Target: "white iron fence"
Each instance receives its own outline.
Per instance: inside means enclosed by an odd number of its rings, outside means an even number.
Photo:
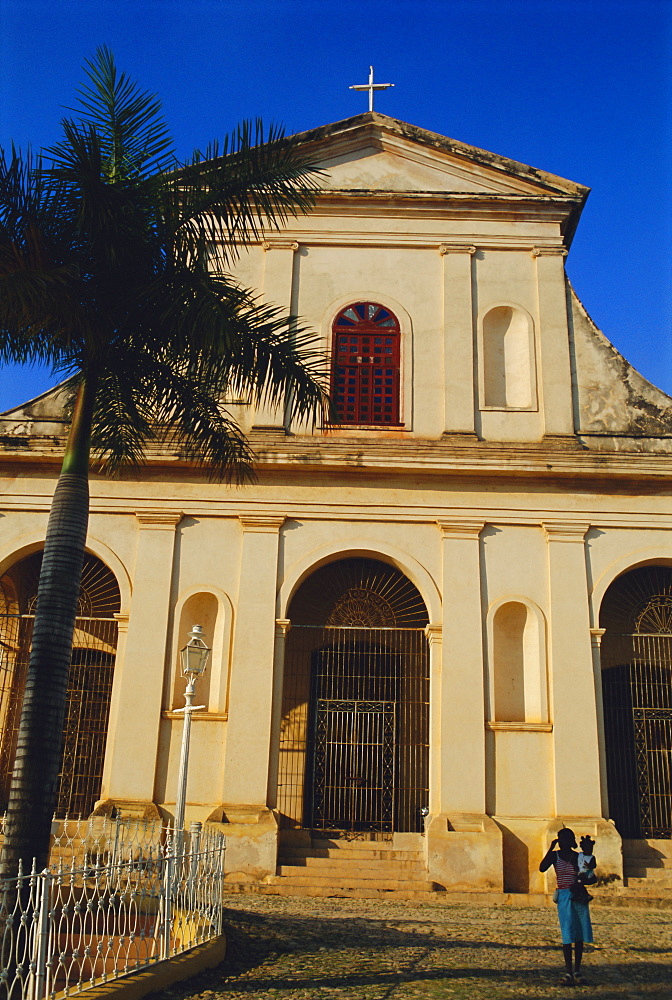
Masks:
[[[221,934],[225,838],[221,833],[193,824],[188,834],[153,825],[94,818],[82,824],[58,823],[55,833],[50,866],[42,872],[33,871],[0,882],[0,1000],[43,1000],[57,996],[70,996],[186,951]]]

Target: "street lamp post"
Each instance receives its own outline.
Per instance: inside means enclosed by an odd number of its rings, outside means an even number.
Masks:
[[[195,706],[192,704],[196,679],[205,671],[210,651],[203,639],[203,628],[199,625],[194,625],[189,635],[189,642],[180,651],[181,675],[187,679],[184,708],[176,710],[184,712],[184,721],[178,779],[174,825],[176,838],[181,842],[184,828],[184,818],[186,797],[191,721],[192,713],[206,707],[202,705]]]

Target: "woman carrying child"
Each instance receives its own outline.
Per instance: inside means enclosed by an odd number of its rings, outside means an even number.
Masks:
[[[592,850],[594,842],[588,836],[581,839],[582,854],[577,854],[575,835],[570,828],[562,828],[538,867],[541,872],[546,872],[553,864],[557,881],[557,890],[553,897],[557,903],[566,973],[560,981],[562,985],[585,984],[581,971],[584,943],[592,943],[593,937],[589,909],[590,897],[585,888],[586,883],[591,884],[596,881],[593,871],[596,863]],[[575,951],[574,969],[572,965],[572,943]]]

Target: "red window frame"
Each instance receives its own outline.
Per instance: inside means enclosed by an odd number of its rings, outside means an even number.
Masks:
[[[339,312],[332,326],[332,365],[331,396],[335,409],[334,424],[346,425],[400,426],[400,326],[396,317],[389,309],[376,302],[358,302],[347,306]]]

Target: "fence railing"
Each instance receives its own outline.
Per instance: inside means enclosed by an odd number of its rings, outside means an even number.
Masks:
[[[129,824],[122,821],[92,819],[72,830],[56,831],[50,866],[40,873],[34,870],[0,882],[0,1000],[46,1000],[57,995],[70,996],[182,953],[221,934],[225,838],[221,833],[193,824],[189,832],[178,832],[148,824]]]

